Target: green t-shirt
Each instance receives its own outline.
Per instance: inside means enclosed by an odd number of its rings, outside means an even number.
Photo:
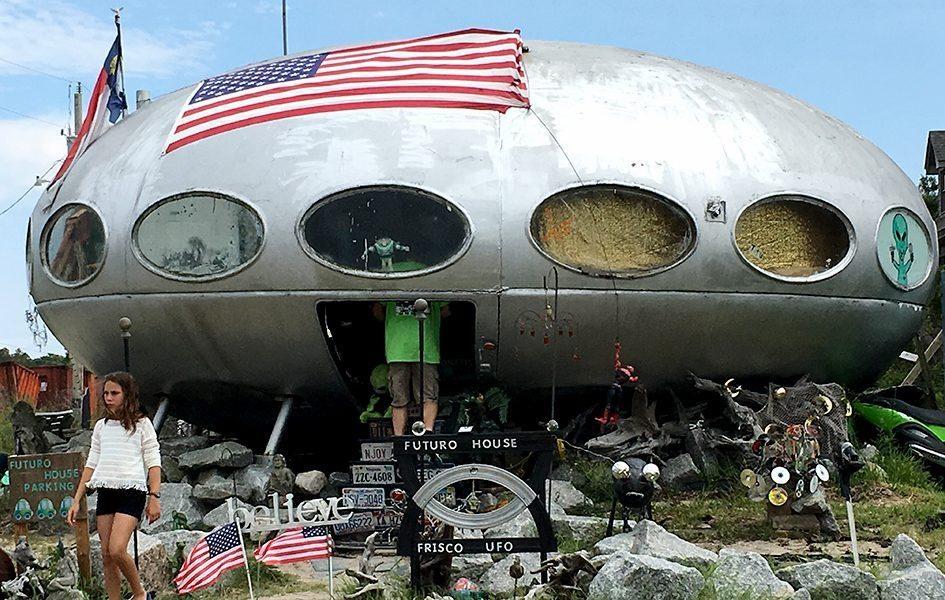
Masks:
[[[385,348],[387,362],[419,362],[419,324],[411,310],[397,311],[397,302],[386,302],[385,325]],[[439,364],[440,360],[440,344],[439,344],[442,302],[431,302],[428,316],[424,323],[424,364]],[[402,311],[406,314],[397,314]]]

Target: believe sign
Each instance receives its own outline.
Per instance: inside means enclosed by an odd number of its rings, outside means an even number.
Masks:
[[[83,458],[81,452],[10,456],[9,461],[10,486],[9,491],[13,505],[12,519],[14,523],[22,523],[64,519],[71,505],[80,477],[83,466]]]

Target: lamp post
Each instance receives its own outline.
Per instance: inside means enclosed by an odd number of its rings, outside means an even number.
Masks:
[[[128,317],[121,317],[118,322],[119,329],[121,330],[121,336],[123,344],[123,352],[124,368],[125,372],[130,372],[130,343],[132,323],[131,319]]]

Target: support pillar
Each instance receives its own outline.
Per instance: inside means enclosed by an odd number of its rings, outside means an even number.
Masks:
[[[156,432],[159,435],[168,415],[169,404],[170,400],[168,396],[162,396],[154,416],[153,425]]]
[[[293,406],[294,400],[291,396],[286,396],[281,398],[281,406],[268,441],[265,450],[265,455],[270,456],[276,453],[284,431],[287,420]]]

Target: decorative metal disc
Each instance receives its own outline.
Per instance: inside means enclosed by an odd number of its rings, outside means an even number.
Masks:
[[[820,483],[820,479],[816,476],[810,478],[808,485],[809,492],[812,494],[816,493],[819,488]]]
[[[770,490],[768,494],[768,498],[770,503],[775,506],[782,506],[787,502],[788,498],[788,494],[783,488],[779,487],[775,487]]]
[[[815,468],[815,473],[817,477],[823,482],[829,481],[830,476],[827,468],[823,464],[818,464]]]
[[[742,485],[748,488],[750,488],[754,486],[757,480],[757,475],[750,469],[744,469],[740,474],[739,478]]]
[[[790,480],[790,472],[786,468],[782,467],[775,467],[771,472],[771,477],[774,482],[779,485],[782,485],[786,483]]]

